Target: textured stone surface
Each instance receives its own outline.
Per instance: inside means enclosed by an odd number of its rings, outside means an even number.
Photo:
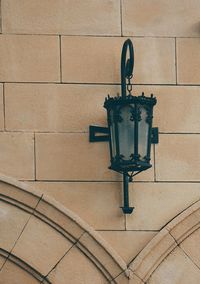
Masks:
[[[135,95],[140,95],[143,91],[146,96],[150,96],[151,92],[157,99],[157,103],[154,108],[154,114],[153,125],[159,127],[159,132],[174,133],[200,133],[200,118],[199,114],[200,96],[199,97],[200,90],[200,86],[151,86],[153,85],[145,86],[133,86],[133,91]]]
[[[22,269],[17,265],[9,261],[7,261],[3,268],[0,272],[0,284],[22,284],[28,283],[29,284],[38,284],[41,282],[37,281],[33,276],[32,277],[29,273]]]
[[[158,181],[200,181],[199,166],[200,149],[199,147],[200,139],[200,135],[185,134],[181,134],[177,135],[173,134],[167,135],[160,135],[160,141],[156,148],[156,177]]]
[[[88,131],[89,125],[99,125],[106,126],[106,112],[103,106],[104,100],[108,93],[112,96],[116,96],[117,92],[120,92],[120,86],[100,85],[79,85],[65,84],[61,85],[55,84],[5,84],[6,120],[6,130],[33,131],[62,131],[66,132],[75,131]],[[150,96],[152,92],[157,99],[157,104],[154,109],[154,125],[159,127],[160,132],[200,133],[200,121],[199,114],[200,95],[199,97],[200,87],[193,86],[191,87],[185,86],[139,86],[137,85],[133,87],[133,93],[138,96],[144,91],[146,96]]]
[[[60,79],[59,54],[59,38],[55,36],[44,36],[22,35],[0,35],[0,60],[1,64],[0,69],[0,81],[25,82],[58,82]]]
[[[99,232],[103,237],[119,254],[119,255],[123,257],[127,264],[142,250],[145,246],[156,234],[156,232],[151,232],[145,231],[147,232],[141,231],[99,231]]]
[[[198,246],[200,239],[200,229],[198,229],[194,232],[186,239],[180,244],[180,246],[192,261],[199,267],[200,267],[200,256]]]
[[[18,182],[18,181],[15,183],[12,181],[16,179],[5,178],[3,179],[1,175],[0,188],[0,194],[9,198],[13,200],[14,204],[16,203],[14,202],[18,202],[23,205],[24,204],[25,204],[29,207],[30,211],[31,212],[37,205],[41,197],[41,193],[34,192],[34,195],[30,187],[29,186],[23,182]],[[25,190],[21,190],[22,187]],[[27,188],[27,192],[26,190]]]
[[[194,244],[194,241],[192,237],[195,233],[195,231],[199,226],[199,221],[200,216],[199,211],[200,201],[197,201],[190,206],[170,222],[155,236],[133,261],[130,265],[131,270],[142,279],[145,283],[154,283],[155,279],[157,281],[155,283],[182,283],[180,276],[181,276],[181,270],[188,270],[190,280],[193,280],[192,271],[190,273],[190,263],[199,270],[193,259],[188,254],[183,251],[183,248],[180,243],[181,240],[180,235],[184,236],[187,241],[186,248],[189,248],[189,254],[192,250],[191,249]],[[198,255],[197,251],[198,243],[196,238],[196,252],[194,256]],[[179,234],[178,239],[176,233],[174,236],[174,230]],[[199,283],[194,276],[194,283]],[[170,273],[170,281],[166,276]],[[166,261],[167,266],[163,265]],[[150,280],[154,279],[152,282],[148,282]],[[189,241],[190,237],[192,242]],[[182,258],[183,255],[186,258]],[[151,279],[151,274],[153,276]],[[188,263],[187,258],[189,261]]]
[[[0,130],[3,130],[4,128],[4,112],[3,97],[3,84],[0,84]]]
[[[139,230],[159,230],[169,221],[195,201],[199,199],[199,195],[200,185],[191,183],[183,184],[185,183],[133,183],[130,187],[130,201],[131,205],[135,207],[133,215],[127,215],[127,229],[132,230],[136,229]]]
[[[73,211],[96,229],[116,229],[120,230],[125,228],[124,217],[121,212],[120,205],[121,207],[122,200],[121,183],[104,183],[92,182],[93,183],[86,182],[68,182],[64,183],[58,182],[34,182],[30,184],[39,189],[45,194],[51,196],[61,203],[67,208]]]
[[[121,175],[108,169],[109,164],[109,147],[108,143],[90,143],[89,140],[88,133],[72,133],[64,134],[58,133],[60,134],[36,134],[36,154],[37,180],[74,180],[79,181],[83,180],[88,181],[116,181],[121,179]],[[140,175],[140,180],[153,180],[153,168]]]
[[[19,237],[13,252],[44,274],[50,273],[52,283],[86,284],[107,283],[96,265],[109,274],[110,284],[137,284],[141,283],[170,284],[200,283],[199,274],[200,260],[198,250],[200,223],[199,194],[199,156],[200,118],[199,114],[200,96],[200,81],[199,68],[200,64],[199,47],[200,26],[199,21],[199,0],[156,1],[116,0],[74,0],[1,0],[1,26],[3,33],[0,37],[0,109],[0,131],[6,131],[0,133],[0,171],[10,176],[31,181],[36,188],[36,194],[28,186],[5,178],[0,183],[1,204],[0,209],[0,245],[9,250]],[[107,143],[88,143],[88,125],[106,125],[106,113],[102,106],[105,97],[108,93],[114,97],[120,90],[120,60],[122,44],[130,34],[135,52],[135,64],[133,78],[133,95],[140,95],[143,90],[146,96],[154,93],[158,100],[154,114],[154,126],[158,126],[161,133],[159,144],[152,147],[152,163],[155,167],[135,177],[136,182],[129,185],[130,205],[135,207],[133,214],[125,217],[120,208],[123,203],[122,195],[121,176],[107,169],[109,165],[109,153]],[[6,267],[0,274],[0,284],[32,284],[30,276],[26,279],[26,271],[19,272],[19,267]],[[26,216],[30,216],[35,207],[34,214],[20,237],[19,235],[26,221]],[[131,265],[132,272],[126,269],[126,264],[134,259]],[[99,229],[108,244],[99,237]],[[34,135],[36,131],[36,145],[33,140]],[[84,255],[76,248],[84,249]],[[83,220],[89,223],[93,228],[87,225]],[[164,230],[157,232],[167,224]],[[80,242],[75,242],[83,235]],[[61,204],[46,195],[53,197]],[[3,262],[0,256],[0,267]],[[36,175],[37,182],[33,182]],[[176,246],[180,248],[173,251]]]
[[[92,262],[99,267],[104,275],[111,280],[121,272],[126,270],[127,266],[123,260],[101,236],[91,227],[75,214],[61,204],[57,202],[53,199],[44,195],[35,209],[29,220],[29,221],[23,229],[21,235],[18,237],[12,252],[9,256],[9,261],[14,261],[16,260],[14,256],[17,256],[17,262],[21,263],[24,262],[23,268],[26,262],[28,262],[26,266],[31,265],[33,269],[37,269],[42,275],[45,275],[53,269],[73,246],[73,244],[80,248],[84,255],[91,259]],[[30,193],[35,194],[33,189],[31,189],[30,185],[25,187],[24,183],[16,182],[16,186],[18,184],[18,190],[23,192],[24,194],[29,195]],[[14,202],[17,207],[22,206],[22,209],[27,210],[21,203],[21,198],[17,204],[17,200],[9,200],[13,193],[7,193],[8,197],[3,195],[0,197],[4,199],[7,197],[8,202]],[[0,178],[6,182],[14,184],[14,181],[2,177]],[[15,212],[12,214],[13,220],[16,216],[15,222],[21,224],[17,222],[19,217]],[[0,255],[7,256],[7,254],[2,250],[0,250]],[[88,232],[83,237],[84,231]],[[74,230],[75,227],[80,229],[75,231]],[[10,234],[6,235],[9,239]],[[50,262],[48,261],[48,257],[50,258]],[[0,265],[2,265],[2,261],[0,261]],[[74,227],[71,226],[73,222]],[[5,213],[5,210],[1,212]]]
[[[115,83],[120,82],[120,65],[121,49],[125,38],[103,37],[62,37],[62,74],[63,82],[88,83]],[[174,39],[168,38],[132,38],[135,51],[134,83],[140,83],[151,84],[155,83],[162,84],[175,83],[175,44]]]
[[[124,274],[120,274],[117,278],[115,278],[113,282],[110,283],[112,284],[116,284],[114,283],[121,284],[143,284],[144,282],[135,275],[132,272],[131,274],[131,278],[129,279],[124,277]]]
[[[0,257],[0,270],[4,264],[6,260],[6,258],[1,256]]]
[[[160,132],[171,132],[178,133],[176,132],[189,133],[200,133],[200,119],[198,114],[199,110],[200,100],[199,91],[200,93],[200,87],[167,87],[161,88],[163,87],[157,88],[152,88],[153,92],[157,93],[157,98],[158,102],[155,108],[155,116],[154,125],[158,126]]]
[[[178,83],[183,84],[200,84],[200,75],[199,71],[200,59],[199,47],[200,43],[200,39],[198,38],[179,38],[181,39],[177,39],[177,60],[178,66],[177,64]]]
[[[37,131],[62,131],[66,132],[75,131],[88,131],[89,125],[97,125],[106,126],[107,122],[107,118],[106,111],[103,107],[104,100],[108,93],[115,96],[120,89],[119,86],[94,86],[90,85],[46,84],[5,84],[6,108],[6,128],[10,130]]]
[[[106,94],[108,93],[115,97],[120,90],[119,86],[91,86],[83,85],[31,84],[5,84],[6,108],[6,128],[9,130],[17,130],[53,131],[88,131],[89,124],[106,126],[106,113],[103,104]],[[143,90],[148,97],[152,92],[157,98],[157,104],[154,110],[154,125],[159,127],[160,132],[191,132],[195,133],[200,132],[200,120],[198,115],[200,99],[199,96],[200,87],[186,87],[134,86],[133,90],[136,95],[140,95]],[[88,104],[80,103],[88,100]],[[177,113],[177,106],[179,106],[179,110]],[[169,108],[165,107],[169,104]]]
[[[146,283],[147,280],[153,272],[158,266],[177,245],[175,241],[172,237],[168,232],[168,231],[164,229],[157,235],[156,235],[144,249],[130,265],[130,269],[141,279]]]
[[[0,201],[0,236],[1,234],[0,241],[0,248],[2,248],[10,252],[21,233],[30,216],[30,214],[26,213],[27,212],[21,210],[14,206],[7,204],[4,202]]]
[[[177,1],[170,0],[166,1],[160,0],[161,1],[151,0],[147,1],[143,0],[142,1],[134,0],[123,0],[123,35],[144,36],[166,36],[187,37],[195,36],[199,37],[199,16],[198,12],[199,8],[199,4],[198,0],[175,0]]]
[[[109,152],[107,143],[89,143],[88,139],[88,134],[76,133],[78,134],[36,134],[36,153],[37,175],[37,179],[42,180],[110,180],[108,179],[115,180],[118,175],[108,170],[109,160],[108,156]]]
[[[34,268],[39,271],[45,276],[64,255],[69,249],[72,245],[71,243],[55,230],[48,225],[36,218],[32,217],[29,222],[22,234],[13,250],[13,254],[15,254]]]
[[[109,280],[110,280],[116,277],[121,273],[123,272],[121,268],[113,261],[113,257],[109,254],[107,252],[104,248],[101,243],[97,243],[95,239],[90,235],[87,233],[85,233],[79,240],[76,245],[77,247],[89,249],[89,255],[91,255],[95,263],[96,259],[97,259],[100,264],[105,268],[110,275]],[[85,250],[85,254],[87,255],[87,250]]]
[[[87,0],[84,1],[80,0],[76,1],[72,0],[45,0],[41,1],[37,0],[29,0],[27,5],[27,0],[2,0],[2,10],[3,32],[9,33],[40,34],[56,34],[79,35],[121,35],[120,18],[120,0],[100,0],[102,1],[94,0],[93,1]]]
[[[67,209],[63,207],[61,210],[61,205],[60,203],[56,203],[54,199],[49,202],[48,201],[49,198],[45,195],[40,201],[40,202],[37,207],[37,211],[34,212],[35,215],[40,214],[41,214],[46,217],[42,220],[49,222],[47,221],[50,221],[50,225],[54,227],[59,229],[62,228],[61,232],[63,233],[63,231],[68,233],[67,236],[72,236],[72,240],[70,237],[71,242],[76,242],[80,237],[83,234],[84,230],[79,224],[78,220],[75,218],[76,219],[71,218],[70,212],[66,211],[63,212],[62,209]]]
[[[176,248],[160,265],[157,269],[152,275],[152,277],[148,280],[147,284],[178,284],[199,283],[200,281],[200,271],[185,254],[178,248]]]
[[[122,188],[119,183],[81,182],[30,182],[34,187],[39,189],[45,194],[51,196],[79,215],[96,229],[101,230],[101,229],[106,230],[112,229],[119,230],[124,229],[124,218],[119,207],[123,204],[122,195]],[[199,193],[200,185],[191,183],[184,184],[182,183],[137,183],[129,184],[130,205],[135,207],[133,214],[127,217],[127,230],[158,230],[165,224],[196,200],[199,199]]]
[[[16,133],[7,132],[3,133],[0,133],[0,146],[1,150],[0,161],[0,172],[18,179],[30,179],[30,180],[34,179],[34,161],[33,163],[34,155],[33,134],[27,133]]]
[[[64,257],[50,274],[49,277],[48,277],[52,284],[65,284],[67,278],[68,283],[72,283],[76,284],[83,283],[93,283],[93,282],[95,278],[95,283],[100,284],[104,284],[108,283],[108,282],[92,262],[81,253],[80,250],[75,247],[73,247]]]
[[[166,226],[166,228],[170,233],[179,245],[183,240],[184,240],[188,238],[192,233],[200,227],[200,213],[199,215],[200,209],[200,202],[198,198],[198,201],[191,204],[187,209],[182,212],[174,219],[169,223]]]

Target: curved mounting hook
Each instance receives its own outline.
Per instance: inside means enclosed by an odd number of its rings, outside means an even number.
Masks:
[[[124,98],[125,100],[126,94],[126,79],[131,79],[133,74],[134,60],[134,50],[132,42],[130,39],[127,39],[124,43],[123,45],[121,57],[121,90],[122,98]],[[127,50],[129,47],[129,57],[126,61],[127,54]]]

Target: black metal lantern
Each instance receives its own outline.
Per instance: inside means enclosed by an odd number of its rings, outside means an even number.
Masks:
[[[123,174],[124,192],[124,205],[122,209],[125,214],[129,214],[133,212],[133,207],[129,207],[128,188],[128,182],[132,180],[133,176],[151,167],[150,161],[151,143],[158,143],[158,128],[152,128],[153,112],[153,108],[156,103],[156,98],[152,95],[149,97],[144,96],[144,92],[139,96],[133,96],[131,92],[132,90],[132,86],[130,82],[132,76],[134,64],[134,52],[132,43],[130,39],[129,39],[124,42],[122,50],[121,61],[121,96],[117,96],[113,98],[109,96],[105,99],[104,106],[107,111],[108,128],[105,128],[90,126],[90,142],[103,141],[109,141],[110,149],[110,156],[111,164],[109,168],[122,174]],[[106,136],[95,136],[95,132],[108,133]],[[127,53],[127,49],[129,49],[129,58],[126,60]]]
[[[152,97],[148,98],[143,95],[138,97],[129,95],[124,98],[123,97],[107,98],[103,106],[107,109],[108,123],[110,148],[111,164],[110,168],[120,173],[145,170],[151,167],[150,160],[151,139],[153,106],[156,104],[156,99]]]

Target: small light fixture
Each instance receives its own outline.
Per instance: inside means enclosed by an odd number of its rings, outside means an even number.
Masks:
[[[153,108],[156,103],[156,98],[152,95],[149,97],[144,96],[144,92],[139,96],[133,96],[131,92],[132,90],[132,86],[130,81],[133,75],[134,59],[134,52],[133,45],[130,39],[127,39],[123,45],[121,57],[121,96],[112,97],[108,96],[105,100],[104,107],[107,111],[107,117],[108,127],[90,126],[89,131],[89,138],[90,142],[109,141],[110,151],[110,158],[111,162],[110,169],[123,174],[124,206],[121,207],[124,214],[131,214],[134,208],[129,206],[128,182],[133,181],[133,176],[153,166],[150,163],[151,143],[158,144],[158,128],[152,128],[153,112]],[[129,57],[127,60],[127,49],[129,49]],[[101,133],[105,135],[97,135],[97,133]]]

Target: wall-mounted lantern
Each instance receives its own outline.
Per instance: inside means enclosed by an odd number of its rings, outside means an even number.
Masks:
[[[110,151],[110,158],[111,162],[110,169],[123,174],[124,204],[122,208],[124,214],[131,214],[134,208],[129,206],[128,182],[137,174],[152,167],[150,163],[151,144],[154,143],[154,144],[158,143],[158,128],[152,128],[153,112],[153,108],[156,103],[156,98],[152,95],[149,97],[144,96],[144,92],[139,96],[134,96],[131,94],[132,88],[130,81],[133,75],[134,59],[134,52],[133,45],[130,39],[127,39],[124,43],[121,56],[121,96],[112,97],[108,96],[105,100],[104,107],[107,111],[108,128],[96,126],[89,126],[90,142],[109,141]],[[127,60],[127,49],[129,49],[129,57]],[[101,133],[105,135],[97,135],[97,133]]]

